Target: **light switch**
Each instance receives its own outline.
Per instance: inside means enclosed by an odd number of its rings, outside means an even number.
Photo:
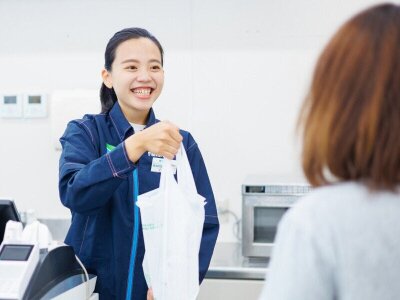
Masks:
[[[10,93],[6,93],[1,95],[0,100],[0,116],[3,118],[21,118],[23,113],[22,106],[22,95],[18,94]]]
[[[39,93],[31,93],[27,94],[24,94],[23,113],[24,118],[43,118],[47,116],[47,95]]]

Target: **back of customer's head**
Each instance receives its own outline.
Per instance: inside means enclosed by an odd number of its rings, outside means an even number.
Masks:
[[[316,186],[327,184],[331,181],[330,174],[340,181],[355,180],[364,182],[374,189],[392,189],[400,183],[400,7],[393,4],[382,4],[363,11],[344,24],[333,37],[321,55],[315,69],[309,93],[303,107],[299,122],[300,127],[303,132],[303,169],[310,183]]]

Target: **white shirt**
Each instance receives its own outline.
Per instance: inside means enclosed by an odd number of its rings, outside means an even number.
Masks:
[[[400,193],[382,192],[371,192],[364,185],[357,183],[343,183],[317,189],[302,199],[285,215],[280,223],[265,286],[260,299],[271,300],[286,300],[298,299],[311,300],[340,299],[352,300],[385,299],[400,299]]]
[[[133,128],[135,133],[136,133],[144,129],[146,125],[131,123],[130,123]]]

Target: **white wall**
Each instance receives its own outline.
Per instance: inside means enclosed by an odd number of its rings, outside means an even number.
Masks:
[[[306,92],[313,66],[318,54],[330,36],[343,21],[360,9],[377,2],[370,0],[287,0],[171,0],[132,1],[80,0],[59,1],[45,0],[0,0],[0,91],[27,91],[40,89],[50,94],[58,89],[97,89],[100,85],[100,73],[105,45],[114,32],[126,27],[136,26],[146,28],[159,38],[165,49],[165,65],[166,83],[164,91],[155,106],[159,118],[168,119],[193,133],[199,144],[207,165],[217,201],[228,200],[230,209],[241,216],[241,184],[247,174],[262,173],[286,178],[290,181],[302,178],[294,130],[298,109]],[[67,217],[70,213],[60,204],[57,190],[59,153],[53,147],[51,121],[58,116],[49,114],[46,119],[0,119],[0,196],[13,196],[19,209],[34,208],[40,217]],[[223,223],[219,240],[234,241],[231,229],[233,218],[227,223]]]

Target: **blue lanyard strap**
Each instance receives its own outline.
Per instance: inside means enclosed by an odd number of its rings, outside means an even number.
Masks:
[[[134,203],[134,224],[132,240],[133,240],[131,251],[129,267],[129,271],[127,285],[126,296],[126,300],[131,300],[132,290],[132,284],[133,284],[135,264],[137,247],[138,240],[139,220],[139,213],[138,208],[136,204],[137,203],[139,186],[138,177],[138,168],[135,168],[133,172],[133,181]]]

